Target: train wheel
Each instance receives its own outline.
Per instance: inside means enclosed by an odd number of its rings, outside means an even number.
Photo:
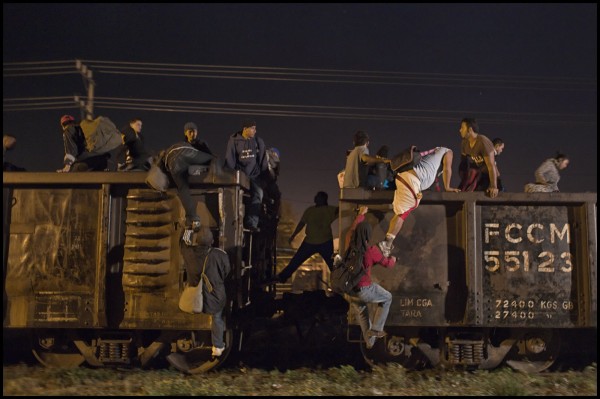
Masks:
[[[73,342],[64,332],[47,330],[34,333],[32,345],[32,353],[39,362],[46,367],[53,368],[76,368],[83,364],[85,359]]]
[[[384,364],[390,362],[397,363],[410,370],[420,370],[425,368],[428,364],[428,360],[420,350],[409,343],[406,337],[391,335],[377,340],[371,349],[367,349],[365,342],[361,340],[361,350],[364,358],[367,363],[372,366],[379,364]]]
[[[560,336],[558,332],[553,330],[528,330],[515,344],[511,352],[507,355],[506,362],[513,369],[527,373],[535,373],[543,371],[552,365],[555,361],[558,355],[560,348]]]
[[[225,349],[221,356],[216,357],[212,355],[212,347],[210,331],[191,331],[183,332],[178,338],[175,343],[177,350],[166,357],[168,361],[172,366],[181,371],[190,374],[196,374],[205,372],[215,368],[224,362],[232,349],[233,333],[231,329],[226,329],[224,338],[225,344]]]

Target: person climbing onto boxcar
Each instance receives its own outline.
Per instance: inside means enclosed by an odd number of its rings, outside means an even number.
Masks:
[[[204,165],[208,166],[211,162],[218,162],[218,159],[210,152],[205,152],[195,148],[189,141],[175,143],[160,153],[157,162],[170,175],[177,188],[177,193],[185,212],[185,224],[186,232],[183,239],[189,242],[191,232],[199,229],[201,225],[201,221],[199,216],[196,211],[196,205],[191,195],[188,179],[189,177],[189,167],[192,165]],[[197,130],[196,124],[189,122],[184,125],[184,133],[190,130]]]
[[[124,153],[124,148],[119,131],[107,117],[99,117],[94,120],[85,120],[76,125],[74,116],[68,115],[63,115],[60,120],[65,152],[63,168],[56,171],[60,172],[105,171],[103,170],[115,171],[120,160]]]
[[[126,157],[125,164],[120,165],[119,170],[126,171],[146,171],[150,169],[151,156],[149,152],[145,147],[144,138],[142,134],[142,119],[137,117],[130,120],[127,126],[123,127],[121,130],[122,141],[126,148]]]
[[[459,192],[460,190],[450,186],[452,173],[453,152],[449,149],[445,147],[437,147],[432,150],[421,152],[421,159],[413,168],[396,174],[396,188],[392,205],[393,207],[394,215],[390,221],[385,240],[380,242],[379,247],[384,255],[388,257],[393,247],[392,243],[402,227],[405,220],[411,212],[418,207],[422,196],[422,191],[428,189],[435,181],[440,166],[442,167],[443,181],[445,191],[452,192]]]
[[[567,155],[557,152],[555,156],[544,161],[535,171],[535,183],[529,183],[525,185],[525,192],[529,193],[540,192],[559,192],[558,183],[560,179],[560,171],[565,169],[569,163],[569,159]]]
[[[497,171],[495,161],[495,152],[493,144],[489,138],[479,133],[479,127],[477,121],[473,118],[463,118],[459,130],[462,139],[461,144],[461,161],[459,165],[459,173],[461,180],[458,188],[462,191],[485,191],[489,197],[494,198],[498,195],[497,180]]]
[[[227,145],[225,156],[225,166],[233,170],[239,170],[245,173],[248,177],[250,181],[250,198],[246,205],[246,209],[244,219],[244,227],[253,233],[260,232],[259,221],[263,197],[263,178],[264,174],[268,169],[265,144],[262,138],[256,136],[256,121],[249,119],[242,121],[242,130],[237,132],[230,136]]]
[[[317,253],[321,255],[331,271],[333,264],[333,236],[331,227],[331,223],[337,219],[339,211],[338,207],[328,205],[328,194],[323,191],[319,191],[314,198],[315,205],[308,207],[304,212],[294,231],[290,237],[289,240],[290,245],[298,233],[306,226],[306,236],[298,249],[286,267],[274,278],[274,282],[285,283],[291,276],[308,258]]]
[[[392,294],[377,283],[373,282],[371,278],[372,267],[378,264],[387,268],[393,268],[397,259],[393,256],[385,256],[377,245],[370,244],[372,229],[369,223],[364,219],[368,209],[366,205],[359,208],[358,214],[346,236],[346,252],[353,249],[357,251],[362,259],[365,272],[351,295],[344,295],[355,313],[360,326],[365,343],[368,350],[374,346],[376,339],[387,336],[384,328],[392,301]],[[374,314],[369,314],[369,304],[375,304],[376,308]]]
[[[213,247],[214,237],[212,232],[208,226],[202,226],[197,233],[193,234],[189,246],[183,239],[180,246],[186,272],[188,286],[195,286],[200,283],[204,284],[203,289],[203,312],[212,315],[211,326],[212,356],[216,357],[221,356],[225,349],[224,336],[226,325],[223,315],[227,300],[225,281],[231,270],[230,262],[227,253],[219,248]],[[208,280],[201,278],[203,268]]]

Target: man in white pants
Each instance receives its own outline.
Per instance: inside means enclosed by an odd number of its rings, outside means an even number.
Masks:
[[[395,174],[396,184],[396,188],[393,203],[393,210],[395,215],[391,219],[385,240],[381,241],[378,245],[384,256],[389,257],[391,251],[393,247],[392,243],[396,236],[402,228],[404,221],[413,210],[417,208],[422,197],[422,192],[430,187],[435,181],[440,165],[443,169],[443,181],[445,191],[452,192],[459,192],[459,189],[450,187],[452,172],[453,151],[445,147],[436,147],[434,149],[420,153],[421,159],[412,169],[399,173]]]

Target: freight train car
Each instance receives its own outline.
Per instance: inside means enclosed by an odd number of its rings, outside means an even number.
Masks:
[[[273,299],[272,291],[261,289],[259,284],[272,276],[275,265],[275,240],[277,219],[262,219],[262,234],[251,234],[243,228],[244,196],[250,186],[247,177],[242,173],[197,168],[189,178],[193,196],[197,201],[197,210],[204,224],[210,227],[215,238],[214,246],[227,252],[232,263],[232,274],[227,286],[229,302],[224,313],[227,324],[225,335],[226,350],[221,357],[212,357],[210,333],[211,316],[207,314],[186,314],[178,310],[178,301],[185,279],[185,270],[179,248],[182,229],[183,211],[173,187],[165,195],[151,190],[144,183],[146,173],[132,172],[36,173],[7,171],[3,175],[3,204],[4,328],[32,335],[33,353],[43,365],[64,367],[77,366],[85,362],[89,365],[148,366],[157,358],[166,357],[176,368],[192,373],[211,369],[224,361],[234,344],[234,331],[239,332],[235,342],[241,342],[240,313],[245,312],[245,318],[251,318],[258,306],[253,306],[253,292],[261,292],[260,299]]]
[[[264,283],[275,273],[277,217],[266,200],[259,235],[243,230],[244,197],[248,189],[248,178],[237,172],[198,170],[189,179],[199,215],[215,236],[215,246],[228,252],[233,271],[227,287],[229,301],[226,311],[225,353],[220,357],[211,356],[210,315],[188,315],[178,310],[177,302],[186,277],[179,250],[183,215],[174,187],[163,195],[146,188],[143,172],[40,173],[10,172],[3,173],[3,229],[4,329],[30,336],[34,356],[45,366],[149,366],[165,358],[175,367],[190,374],[209,370],[223,363],[233,348],[241,348],[246,327],[259,318],[269,318],[284,305],[276,304],[275,287]],[[555,361],[559,350],[577,343],[595,348],[596,324],[596,194],[503,194],[494,200],[477,193],[426,193],[419,207],[407,220],[395,242],[396,268],[376,270],[372,276],[395,296],[385,329],[390,333],[369,351],[361,344],[362,355],[370,363],[393,361],[414,369],[429,366],[460,366],[489,369],[505,362],[523,371],[542,371]],[[344,237],[359,204],[368,204],[375,241],[383,238],[391,215],[392,192],[343,189],[340,196],[339,236]],[[331,309],[310,295],[306,303],[293,303],[283,312],[301,314],[332,311],[350,341],[362,342],[358,326],[349,312],[347,324],[338,314],[347,310],[329,294]]]
[[[394,361],[413,369],[429,365],[444,367],[455,366],[485,369],[493,368],[504,362],[519,370],[533,372],[544,370],[556,360],[561,345],[595,352],[597,327],[597,218],[596,193],[567,194],[563,193],[502,193],[492,200],[481,193],[450,193],[426,192],[419,207],[407,218],[391,253],[398,259],[393,269],[378,267],[373,268],[373,279],[393,294],[393,299],[386,325],[387,337],[378,340],[372,349],[361,346],[365,358],[371,363]],[[340,195],[339,238],[345,237],[360,205],[368,205],[367,221],[373,226],[373,243],[384,239],[392,214],[393,191],[371,191],[360,189],[342,189]],[[360,329],[351,311],[347,338],[360,343]]]

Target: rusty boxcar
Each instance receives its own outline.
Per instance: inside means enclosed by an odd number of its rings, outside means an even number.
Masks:
[[[561,344],[579,340],[589,348],[594,347],[597,328],[597,260],[596,193],[502,193],[492,200],[481,193],[452,193],[426,192],[419,207],[407,218],[399,235],[395,238],[392,253],[398,259],[393,269],[373,268],[373,279],[392,293],[393,299],[386,325],[387,337],[380,339],[370,351],[361,345],[365,358],[371,362],[394,361],[415,369],[425,365],[466,367],[488,369],[505,362],[516,369],[533,372],[545,369],[555,361]],[[360,189],[342,189],[340,196],[340,237],[348,230],[361,203],[369,206],[367,219],[373,227],[373,242],[384,239],[392,213],[391,207],[394,191],[372,191]],[[350,312],[349,339],[360,342],[360,329]]]
[[[100,172],[65,173],[4,172],[3,177],[3,227],[4,329],[32,334],[33,354],[46,366],[147,366],[164,357],[175,367],[190,374],[209,370],[223,363],[231,350],[242,346],[245,323],[260,317],[271,317],[277,308],[275,287],[264,283],[275,274],[277,217],[263,215],[260,235],[243,230],[244,196],[248,189],[247,177],[237,172],[201,170],[189,179],[200,217],[214,232],[216,246],[228,252],[233,271],[227,286],[229,302],[226,311],[225,354],[216,358],[211,355],[210,315],[188,315],[178,310],[177,302],[186,277],[179,250],[183,212],[173,187],[164,195],[147,188],[144,173]],[[595,344],[597,328],[596,243],[596,193],[540,194],[504,193],[492,200],[479,193],[426,193],[418,209],[410,215],[395,242],[394,254],[399,258],[394,270],[374,269],[373,278],[394,294],[386,329],[388,335],[367,351],[352,313],[339,324],[350,342],[356,342],[369,363],[393,361],[415,369],[427,366],[460,366],[488,369],[505,363],[524,371],[542,371],[554,362],[562,343]],[[390,206],[394,192],[344,189],[340,192],[339,236],[344,237],[360,204],[369,205],[368,221],[374,226],[374,240],[382,239],[392,214]]]

